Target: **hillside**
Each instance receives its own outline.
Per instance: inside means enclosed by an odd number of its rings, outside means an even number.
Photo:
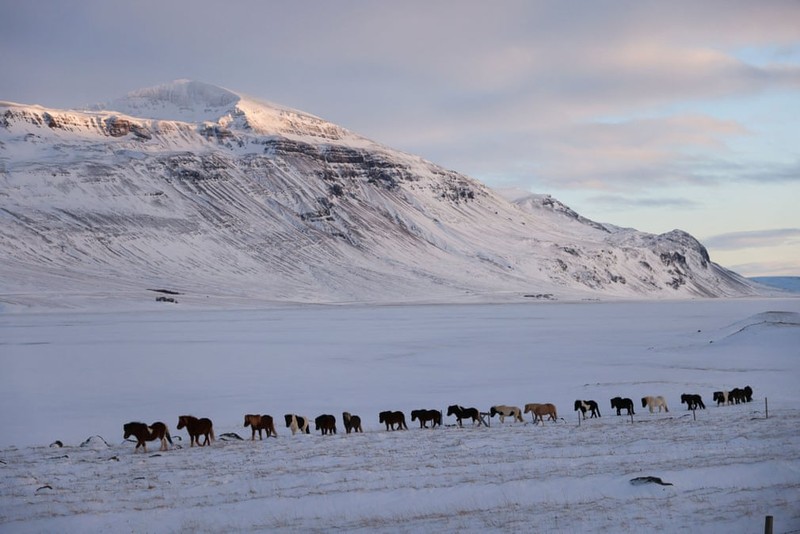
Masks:
[[[5,303],[23,306],[43,300],[50,304],[111,293],[121,299],[153,299],[148,289],[165,288],[182,294],[180,301],[378,302],[499,300],[622,297],[667,298],[738,296],[758,293],[747,280],[711,262],[705,247],[683,231],[653,235],[589,221],[547,195],[531,195],[512,202],[477,181],[409,154],[393,150],[308,114],[259,101],[228,90],[196,82],[182,81],[138,91],[91,110],[71,111],[0,102],[0,276]]]

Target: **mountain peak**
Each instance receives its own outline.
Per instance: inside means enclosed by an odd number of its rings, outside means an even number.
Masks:
[[[135,117],[162,120],[173,120],[187,122],[217,121],[220,117],[232,111],[240,100],[241,96],[229,90],[202,82],[182,79],[164,84],[135,90],[120,98],[94,106],[94,110],[113,110]]]
[[[135,90],[120,98],[91,107],[96,111],[112,111],[143,119],[175,121],[199,124],[212,123],[226,129],[239,129],[265,135],[280,135],[297,138],[301,137],[362,144],[366,140],[338,126],[313,115],[254,98],[214,85],[192,80],[180,79],[169,83]]]

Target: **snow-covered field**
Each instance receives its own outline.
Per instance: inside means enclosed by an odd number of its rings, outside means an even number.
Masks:
[[[180,305],[125,312],[0,313],[0,532],[146,532],[288,530],[610,532],[761,532],[767,515],[775,516],[775,532],[800,531],[800,299],[404,306],[290,307],[243,311],[186,309]],[[538,425],[492,421],[491,427],[454,427],[455,418],[445,417],[445,428],[421,429],[410,421],[410,410],[461,404],[487,410],[494,404],[523,405],[530,402],[555,402],[562,420]],[[290,412],[308,415],[335,414],[340,427],[337,436],[293,435],[280,423],[278,438],[252,442],[242,424],[244,413],[269,413],[278,419]],[[122,424],[134,420],[167,422],[176,446],[163,454],[153,441],[144,455],[122,439]],[[179,414],[213,418],[218,439],[208,448],[189,448],[186,432],[175,428]],[[747,385],[755,390],[753,403],[716,407],[711,392]],[[387,432],[377,421],[381,410],[404,410],[410,430]],[[603,417],[579,423],[571,404],[576,398],[598,400]],[[634,421],[611,412],[609,398],[620,395],[636,401]],[[344,434],[340,413],[346,410],[363,417],[365,434]],[[647,413],[638,400],[645,395],[665,395],[670,413]],[[681,393],[701,393],[708,408],[693,414],[680,404]],[[673,485],[631,484],[631,478],[655,476]],[[228,432],[239,433],[245,441],[219,439]],[[48,446],[61,439],[64,448]]]

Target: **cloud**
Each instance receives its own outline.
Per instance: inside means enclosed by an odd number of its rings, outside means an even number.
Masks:
[[[716,235],[705,239],[704,244],[710,248],[714,248],[722,250],[733,250],[747,248],[755,248],[800,246],[800,228],[783,228],[754,231],[735,232]]]
[[[684,198],[638,198],[625,196],[609,195],[599,195],[590,197],[586,199],[586,203],[599,204],[615,209],[636,208],[667,208],[696,209],[700,208],[702,204],[690,199]]]

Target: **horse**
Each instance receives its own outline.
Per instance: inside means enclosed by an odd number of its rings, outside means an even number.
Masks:
[[[386,424],[386,430],[392,430],[408,429],[403,412],[399,411],[383,411],[379,413],[379,422]],[[394,425],[397,425],[397,429],[394,428]]]
[[[363,433],[360,417],[356,415],[352,415],[348,412],[343,412],[342,416],[346,431],[347,434],[351,433],[351,431]]]
[[[744,397],[746,402],[752,402],[753,391],[751,387],[748,385],[743,388]]]
[[[739,388],[735,388],[728,392],[728,398],[729,404],[734,404],[732,403],[738,404],[746,402],[745,394],[743,389]]]
[[[585,421],[586,417],[586,412],[589,411],[591,412],[590,418],[600,417],[601,416],[597,402],[593,400],[576,400],[574,404],[574,411],[580,410]]]
[[[336,420],[334,415],[328,414],[323,414],[315,418],[315,428],[317,431],[321,431],[322,435],[331,434],[336,434]]]
[[[294,414],[287,414],[283,417],[285,417],[286,427],[291,429],[293,435],[295,435],[299,430],[301,434],[303,433],[310,434],[309,425],[309,421],[307,417],[301,416]]]
[[[427,422],[431,421],[432,424],[431,428],[433,428],[437,425],[441,426],[442,422],[442,412],[437,410],[428,410],[423,409],[419,410],[413,410],[411,413],[411,421],[419,420],[420,424],[420,428],[427,428]]]
[[[705,409],[706,407],[702,400],[702,397],[698,394],[681,394],[681,403],[687,404],[687,409],[690,410],[701,409]]]
[[[544,425],[544,416],[547,415],[549,420],[557,421],[557,411],[555,405],[551,403],[527,403],[524,408],[524,413],[532,413],[533,423],[535,424],[537,420],[541,421]]]
[[[275,429],[273,418],[269,415],[260,415],[248,414],[244,416],[244,427],[251,426],[252,434],[251,440],[255,439],[256,430],[258,431],[259,439],[263,439],[262,435],[262,431],[266,431],[268,439],[270,436],[277,437],[277,433]]]
[[[499,405],[495,405],[490,408],[490,417],[494,417],[495,415],[499,415],[501,424],[504,422],[505,417],[512,417],[516,421],[523,422],[522,413],[519,407],[513,406]]]
[[[713,394],[713,401],[717,402],[717,406],[723,405],[727,405],[729,402],[728,395],[728,391],[715,391]]]
[[[448,407],[447,416],[455,415],[459,426],[463,426],[462,421],[464,419],[472,419],[473,425],[480,422],[480,413],[478,409],[473,407],[469,408],[465,408],[459,405],[452,405]]]
[[[124,439],[128,439],[131,435],[137,438],[137,443],[134,452],[141,446],[146,454],[146,441],[153,441],[157,439],[161,440],[161,446],[160,450],[164,451],[168,450],[167,441],[172,445],[171,437],[166,424],[160,421],[154,423],[149,426],[140,422],[130,422],[124,425]]]
[[[659,414],[663,408],[665,412],[669,412],[667,404],[665,400],[662,396],[646,396],[641,399],[643,409],[644,407],[648,407],[650,413],[653,413],[655,408],[658,408]]]
[[[193,447],[195,442],[199,446],[205,446],[210,445],[210,441],[214,439],[213,424],[211,420],[207,418],[199,418],[189,415],[183,415],[179,417],[177,429],[181,429],[185,427],[190,437],[190,446]],[[200,445],[199,438],[202,434],[205,439],[203,445]]]
[[[633,401],[629,398],[615,397],[611,399],[611,405],[612,409],[616,409],[617,415],[620,416],[622,408],[628,410],[628,415],[634,415],[634,405]]]

